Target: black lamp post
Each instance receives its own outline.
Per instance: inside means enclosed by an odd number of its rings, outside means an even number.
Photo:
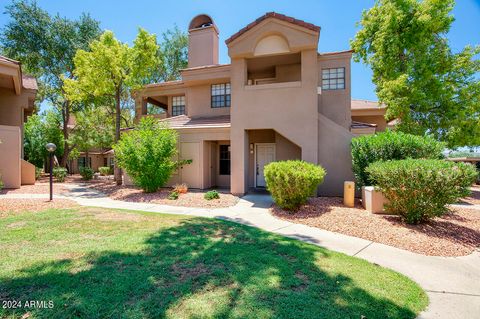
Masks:
[[[56,149],[56,145],[52,143],[48,143],[47,145],[46,143],[46,148],[49,153],[50,163],[50,201],[54,200],[53,199],[53,154]]]

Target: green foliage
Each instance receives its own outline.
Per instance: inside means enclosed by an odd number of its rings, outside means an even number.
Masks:
[[[470,157],[480,157],[480,153],[476,152],[459,151],[455,151],[448,154],[448,157],[451,158],[461,157],[465,157],[469,158]]]
[[[4,182],[3,184],[1,173],[0,176],[0,190],[3,189],[4,185]]]
[[[367,169],[375,185],[379,187],[389,202],[386,206],[387,210],[403,217],[406,222],[414,224],[428,220],[436,216],[440,216],[448,211],[447,205],[457,202],[459,198],[466,196],[470,193],[469,189],[477,175],[476,169],[471,164],[449,162],[444,160],[424,159],[408,159],[373,163]]]
[[[420,158],[439,159],[443,158],[442,152],[445,146],[444,144],[429,137],[422,137],[395,131],[387,131],[381,133],[353,138],[351,142],[352,162],[352,168],[356,179],[356,183],[358,187],[371,185],[371,180],[366,169],[371,163],[382,160],[397,160],[409,158]]]
[[[53,176],[55,177],[56,181],[60,182],[64,182],[67,175],[67,169],[62,167],[57,167],[53,168]]]
[[[124,133],[121,139],[118,143],[114,145],[115,157],[118,165],[125,170],[137,186],[141,187],[146,192],[155,192],[167,182],[178,166],[185,163],[173,160],[177,153],[177,134],[175,130],[170,129],[163,123],[158,123],[154,118],[142,118],[138,126],[134,130]]]
[[[177,200],[179,197],[179,192],[174,190],[170,192],[167,198],[170,200]]]
[[[213,190],[206,192],[204,195],[204,199],[208,200],[219,199],[220,197],[220,196],[217,190]]]
[[[62,131],[60,127],[61,119],[57,112],[51,110],[39,115],[34,114],[28,117],[27,121],[24,126],[24,152],[26,160],[38,167],[43,167],[45,159],[48,157],[48,152],[45,147],[47,143],[51,142],[55,144],[57,148],[54,154],[58,157],[62,157],[64,150],[64,140]]]
[[[1,31],[0,38],[2,54],[21,62],[23,72],[34,75],[39,83],[39,90],[38,99],[48,101],[60,116],[62,126],[64,127],[62,145],[55,143],[59,149],[60,145],[63,152],[55,153],[61,157],[62,164],[66,164],[67,157],[70,150],[68,146],[63,145],[68,139],[69,130],[65,130],[71,114],[82,108],[81,103],[73,103],[66,95],[63,89],[64,79],[73,79],[74,57],[78,50],[87,50],[89,43],[100,35],[99,21],[94,20],[87,14],[83,14],[77,19],[68,19],[57,14],[52,16],[45,10],[41,9],[35,1],[21,0],[15,0],[5,7],[5,12],[8,16],[7,22]],[[40,165],[40,159],[34,158],[35,165]]]
[[[80,174],[84,180],[90,180],[92,179],[94,174],[94,170],[92,168],[88,167],[80,167],[79,170]]]
[[[309,197],[314,195],[318,186],[323,182],[326,172],[322,167],[308,162],[297,160],[272,162],[265,166],[264,173],[268,191],[271,193],[275,203],[280,207],[289,210],[295,210],[305,203]]]
[[[99,171],[102,176],[107,176],[111,174],[111,168],[109,167],[99,167]]]
[[[35,180],[38,180],[40,177],[43,171],[43,168],[37,167],[35,167]]]
[[[386,117],[390,119],[400,118],[398,130],[420,135],[431,134],[438,140],[446,141],[451,149],[458,146],[480,146],[480,81],[476,75],[480,70],[480,62],[478,58],[480,46],[473,47],[467,46],[459,53],[452,53],[446,36],[454,19],[450,13],[454,6],[454,0],[377,0],[373,8],[363,13],[360,23],[361,28],[351,43],[355,61],[363,61],[373,69],[373,80],[379,100],[388,106]]]

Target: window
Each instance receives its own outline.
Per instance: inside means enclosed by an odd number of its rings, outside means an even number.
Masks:
[[[322,69],[322,89],[325,90],[338,90],[345,89],[345,68],[331,68],[329,69]]]
[[[211,107],[213,108],[230,107],[231,103],[231,96],[230,83],[224,83],[222,84],[215,84],[211,86]]]
[[[176,116],[185,114],[185,96],[176,96],[172,98],[172,116]]]
[[[222,175],[230,175],[230,145],[220,145],[219,160],[219,174]]]
[[[82,167],[86,167],[86,157],[79,157],[77,160],[77,165],[79,168]],[[91,167],[91,157],[89,157],[88,160],[89,165],[87,166]]]

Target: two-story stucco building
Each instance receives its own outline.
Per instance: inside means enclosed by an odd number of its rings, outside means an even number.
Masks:
[[[373,102],[361,101],[352,102],[350,69],[351,51],[317,53],[321,27],[273,12],[257,19],[226,40],[231,64],[219,64],[219,30],[210,16],[202,14],[194,18],[189,26],[188,68],[181,71],[181,80],[148,85],[136,94],[136,119],[150,114],[151,108],[161,108],[154,116],[168,123],[179,132],[179,156],[183,159],[192,159],[193,163],[185,166],[173,177],[171,183],[183,182],[194,188],[229,187],[234,194],[243,194],[254,188],[266,187],[263,171],[265,165],[276,160],[300,159],[321,165],[327,170],[327,175],[319,190],[319,194],[338,195],[342,193],[344,180],[353,180],[351,168],[350,141],[353,135],[371,133],[385,128],[384,108]]]

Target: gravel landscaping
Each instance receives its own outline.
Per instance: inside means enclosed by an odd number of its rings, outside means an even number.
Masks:
[[[163,188],[154,193],[144,193],[142,189],[134,186],[119,186],[111,181],[95,181],[85,183],[86,186],[102,192],[114,200],[119,200],[131,202],[147,202],[166,205],[192,207],[213,208],[217,208],[233,206],[237,203],[239,198],[225,191],[217,190],[220,194],[220,199],[206,200],[203,198],[206,191],[198,190],[190,190],[185,194],[180,194],[178,200],[171,200],[167,198],[172,188]]]
[[[466,197],[461,200],[460,201],[461,204],[480,205],[480,185],[475,185],[471,187],[472,193],[470,196]]]
[[[37,181],[36,181],[35,185],[22,185],[21,188],[15,189],[1,189],[0,194],[49,194],[49,180],[47,177],[43,177]],[[62,193],[68,191],[68,185],[66,182],[62,183],[54,182],[53,187],[54,194]]]
[[[60,199],[54,199],[52,202],[47,199],[31,199],[9,198],[0,198],[0,217],[3,217],[11,213],[17,213],[25,211],[41,211],[46,209],[57,208],[68,208],[78,206],[78,204],[72,200]]]
[[[274,206],[270,209],[274,215],[282,219],[352,236],[358,237],[426,255],[437,256],[461,256],[471,254],[480,244],[480,210],[466,208],[455,208],[448,214],[441,218],[437,218],[427,223],[419,225],[408,225],[402,222],[398,216],[371,214],[362,209],[359,202],[354,209],[343,206],[341,198],[330,198],[321,197],[310,199],[307,205],[303,206],[299,211],[293,214]]]

